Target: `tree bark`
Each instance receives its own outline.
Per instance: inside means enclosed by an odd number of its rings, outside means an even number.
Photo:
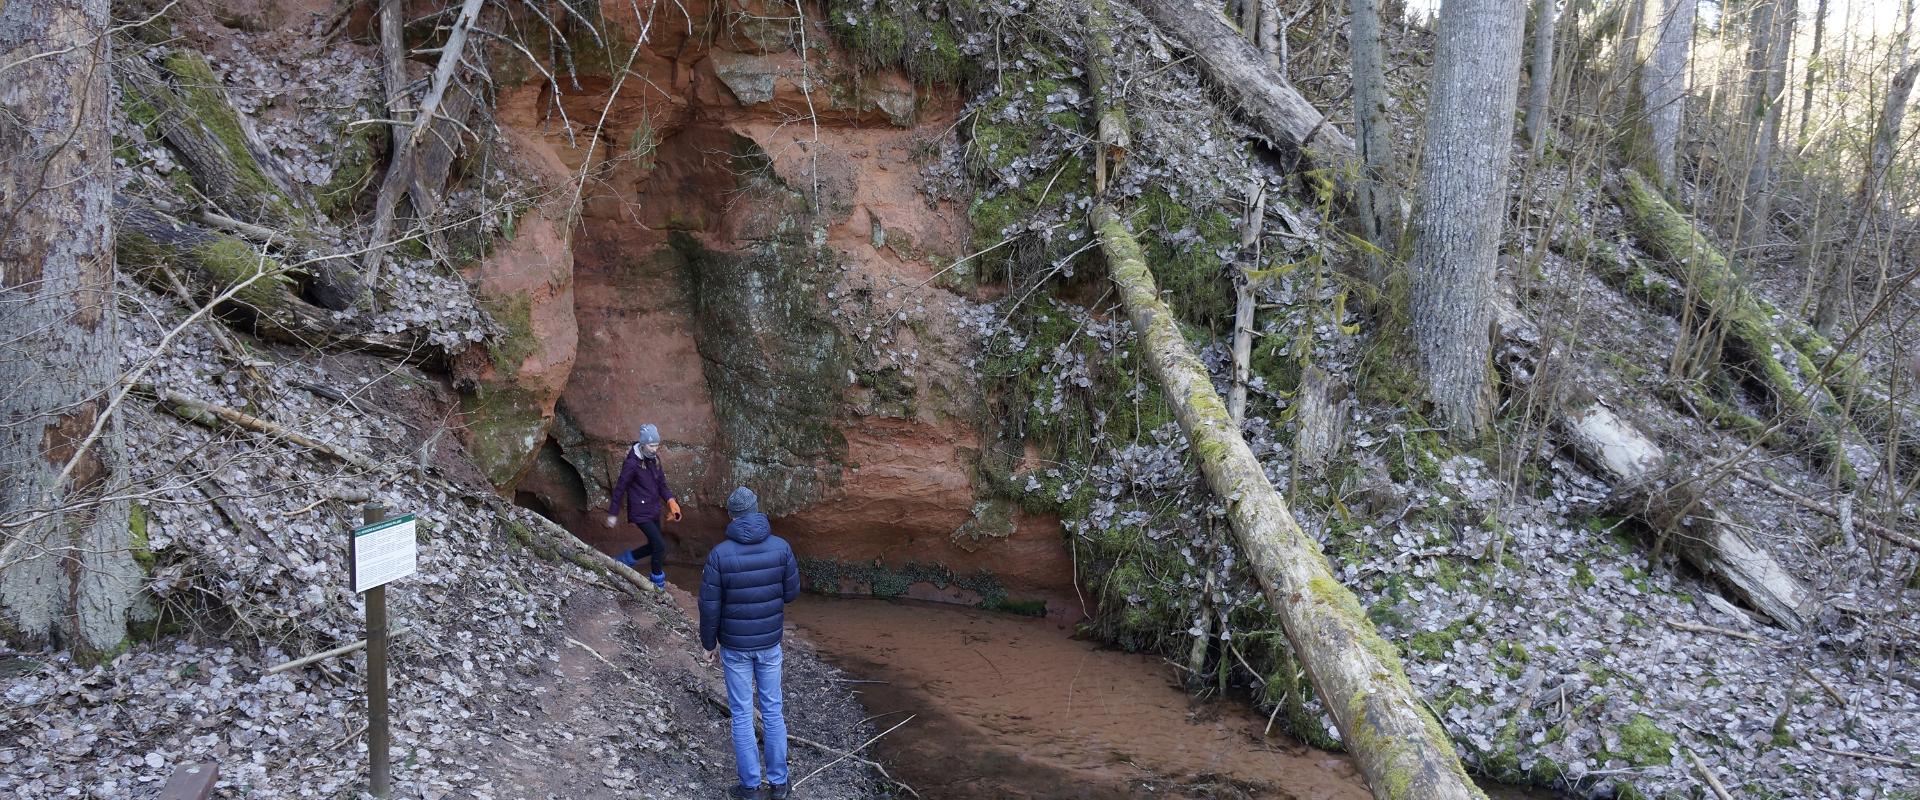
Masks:
[[[1766,245],[1770,230],[1774,149],[1777,142],[1785,89],[1785,73],[1797,12],[1797,0],[1770,0],[1757,15],[1749,61],[1751,75],[1748,119],[1752,124],[1739,243],[1742,250]]]
[[[1517,95],[1524,14],[1523,0],[1446,0],[1440,22],[1426,147],[1414,225],[1412,318],[1428,392],[1443,423],[1457,436],[1476,438],[1489,426],[1494,387],[1490,379],[1490,303],[1506,206],[1509,153]]]
[[[1111,18],[1106,5],[1109,0],[1088,0],[1088,51],[1085,61],[1093,107],[1095,128],[1098,141],[1095,150],[1095,197],[1104,197],[1109,176],[1123,159],[1130,145],[1130,127],[1123,107],[1111,97],[1113,49],[1110,36]]]
[[[1384,50],[1378,0],[1351,0],[1352,21],[1349,36],[1352,59],[1352,80],[1357,143],[1363,168],[1355,200],[1363,236],[1384,254],[1367,253],[1367,279],[1384,292],[1390,280],[1388,255],[1398,251],[1400,234],[1393,181],[1395,162],[1391,136],[1392,130],[1386,107],[1388,97],[1384,72]]]
[[[458,140],[458,126],[442,126],[443,118],[464,122],[464,111],[457,117],[442,112],[440,104],[457,82],[455,76],[468,35],[484,4],[484,0],[465,0],[453,23],[417,117],[404,133],[397,126],[392,129],[392,157],[377,194],[368,242],[368,249],[362,260],[362,269],[370,284],[377,284],[380,264],[391,241],[396,214],[403,194],[413,197],[415,209],[432,209],[438,201],[431,193],[439,189],[438,184],[427,187],[430,191],[416,194],[409,190],[427,183],[416,178],[417,154],[424,138],[432,131],[442,147],[448,146],[449,139]],[[386,41],[383,28],[383,46],[388,61],[392,59],[392,44]],[[390,82],[396,68],[389,64],[384,68]],[[399,103],[399,98],[389,97],[389,103]],[[455,97],[465,94],[455,89]]]
[[[1241,254],[1248,268],[1238,269],[1233,278],[1236,303],[1231,351],[1232,357],[1232,382],[1229,390],[1228,405],[1229,413],[1236,426],[1244,422],[1250,366],[1253,331],[1257,309],[1255,285],[1248,269],[1259,269],[1257,251],[1263,226],[1265,207],[1265,190],[1257,188],[1244,220],[1241,242]]]
[[[1823,47],[1825,23],[1830,0],[1818,0],[1812,46],[1804,76],[1803,97],[1799,127],[1797,137],[1798,148],[1804,151],[1808,144],[1808,130],[1811,117],[1813,93],[1823,68],[1820,58]]]
[[[1284,75],[1286,66],[1283,54],[1286,50],[1284,38],[1286,32],[1282,28],[1278,0],[1259,0],[1261,8],[1256,45],[1265,55],[1269,66],[1277,73]]]
[[[153,126],[170,149],[178,153],[197,190],[212,203],[217,214],[260,229],[271,230],[275,246],[285,251],[326,253],[333,247],[313,234],[310,203],[291,189],[298,184],[280,173],[237,109],[233,108],[216,76],[201,55],[182,47],[164,52],[165,74],[140,57],[121,58],[114,66],[123,89],[151,111]],[[302,294],[330,311],[350,308],[364,290],[352,262],[344,257],[312,262],[302,270]]]
[[[109,3],[104,0],[10,0],[0,6],[0,377],[0,537],[0,634],[22,647],[52,641],[82,653],[99,654],[123,641],[142,578],[131,551],[128,502],[111,499],[127,482],[116,423],[107,414],[110,393],[120,376],[112,242],[112,148],[109,139]]]
[[[1535,0],[1532,61],[1529,71],[1529,96],[1525,119],[1525,128],[1533,159],[1537,161],[1544,153],[1546,131],[1548,126],[1547,113],[1553,83],[1554,41],[1558,0]],[[1356,20],[1359,13],[1356,6]]]
[[[1097,206],[1092,217],[1102,250],[1144,356],[1170,403],[1212,492],[1228,504],[1228,521],[1288,640],[1376,798],[1380,800],[1460,800],[1485,797],[1468,778],[1449,739],[1408,683],[1396,651],[1379,635],[1354,596],[1334,579],[1319,545],[1299,527],[1230,418],[1205,369],[1190,348],[1170,308],[1160,299],[1155,281],[1134,238],[1110,206]]]
[[[1263,54],[1237,34],[1217,4],[1183,0],[1138,0],[1137,4],[1151,20],[1193,54],[1227,100],[1275,145],[1297,150],[1313,168],[1324,168],[1341,189],[1352,189],[1348,175],[1361,174],[1356,145],[1269,66]]]
[[[1642,69],[1640,80],[1641,97],[1649,133],[1649,160],[1662,186],[1673,186],[1676,179],[1675,154],[1684,115],[1690,52],[1698,0],[1666,0],[1656,22],[1658,33],[1650,55]]]

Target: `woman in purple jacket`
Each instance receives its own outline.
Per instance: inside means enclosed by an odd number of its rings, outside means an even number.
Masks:
[[[605,523],[610,528],[618,525],[620,509],[624,506],[627,519],[640,527],[649,542],[642,547],[620,554],[619,561],[634,567],[641,558],[651,557],[651,579],[656,586],[664,587],[665,546],[660,525],[664,508],[666,521],[679,521],[683,514],[665,479],[658,455],[661,438],[655,425],[645,424],[640,427],[638,439],[628,453],[612,493]]]

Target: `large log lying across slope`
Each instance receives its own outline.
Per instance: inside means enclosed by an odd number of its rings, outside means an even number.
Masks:
[[[1795,422],[1799,435],[1837,444],[1848,433],[1843,426],[1819,420],[1815,413],[1832,419],[1841,409],[1858,424],[1858,430],[1882,445],[1890,445],[1901,466],[1910,472],[1920,469],[1920,409],[1886,391],[1885,383],[1860,369],[1856,360],[1846,356],[1831,358],[1835,346],[1813,328],[1747,289],[1722,252],[1701,236],[1693,223],[1637,172],[1627,169],[1611,187],[1616,201],[1628,215],[1635,236],[1677,282],[1693,284],[1701,303],[1729,318],[1728,337],[1738,357],[1750,360],[1750,369],[1788,411],[1811,418]]]
[[[1363,171],[1355,144],[1277,73],[1258,49],[1230,26],[1219,4],[1192,0],[1133,0],[1150,19],[1195,55],[1218,88],[1228,95],[1236,108],[1275,144],[1300,149],[1315,168],[1327,169],[1335,183],[1346,189]]]
[[[1681,557],[1725,588],[1733,597],[1791,630],[1800,630],[1817,616],[1819,604],[1803,584],[1743,532],[1756,528],[1737,519],[1705,495],[1707,485],[1673,469],[1670,457],[1650,436],[1619,415],[1597,396],[1576,384],[1554,398],[1558,412],[1553,423],[1574,456],[1612,485],[1614,505],[1666,536]],[[1495,327],[1504,342],[1517,343],[1535,361],[1543,356],[1530,350],[1546,339],[1510,302],[1495,304]]]
[[[1789,343],[1778,341],[1772,319],[1778,313],[1755,294],[1718,249],[1701,235],[1686,217],[1670,206],[1657,187],[1633,169],[1625,169],[1611,187],[1614,198],[1625,212],[1636,238],[1657,257],[1673,279],[1688,288],[1698,323],[1708,338],[1724,337],[1727,361],[1740,367],[1749,381],[1760,387],[1786,421],[1796,442],[1836,470],[1847,484],[1855,483],[1845,444],[1845,426],[1834,422],[1841,408],[1810,362]]]
[[[1293,649],[1377,799],[1384,800],[1461,800],[1484,797],[1466,774],[1449,738],[1423,704],[1406,678],[1397,652],[1380,636],[1352,593],[1336,581],[1317,542],[1302,531],[1233,423],[1206,370],[1187,343],[1172,312],[1159,297],[1156,283],[1132,234],[1109,206],[1096,207],[1093,221],[1111,273],[1147,361],[1171,405],[1213,493],[1226,502],[1231,526]]]

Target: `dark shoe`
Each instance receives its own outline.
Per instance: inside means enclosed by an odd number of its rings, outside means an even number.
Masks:
[[[771,800],[786,800],[790,795],[790,784],[771,784]]]
[[[764,786],[750,788],[743,785],[734,785],[729,792],[729,797],[735,800],[766,800],[767,794],[764,790]]]

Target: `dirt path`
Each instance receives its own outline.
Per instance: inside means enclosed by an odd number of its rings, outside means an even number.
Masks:
[[[548,670],[532,676],[526,691],[496,716],[506,719],[494,741],[460,756],[477,773],[489,778],[495,793],[476,797],[566,800],[582,798],[720,798],[736,780],[726,715],[705,698],[725,695],[718,671],[701,662],[690,622],[657,600],[628,601],[598,590],[577,592],[565,604],[566,633]],[[787,660],[787,712],[797,732],[835,747],[852,748],[873,732],[860,721],[864,714],[851,695],[837,685],[838,673],[795,642]],[[880,796],[871,772],[850,761],[826,769],[804,786],[806,797],[822,800],[872,800]],[[796,778],[825,765],[832,757],[795,745],[789,763]],[[668,601],[691,611],[693,601],[682,592],[670,589]]]

